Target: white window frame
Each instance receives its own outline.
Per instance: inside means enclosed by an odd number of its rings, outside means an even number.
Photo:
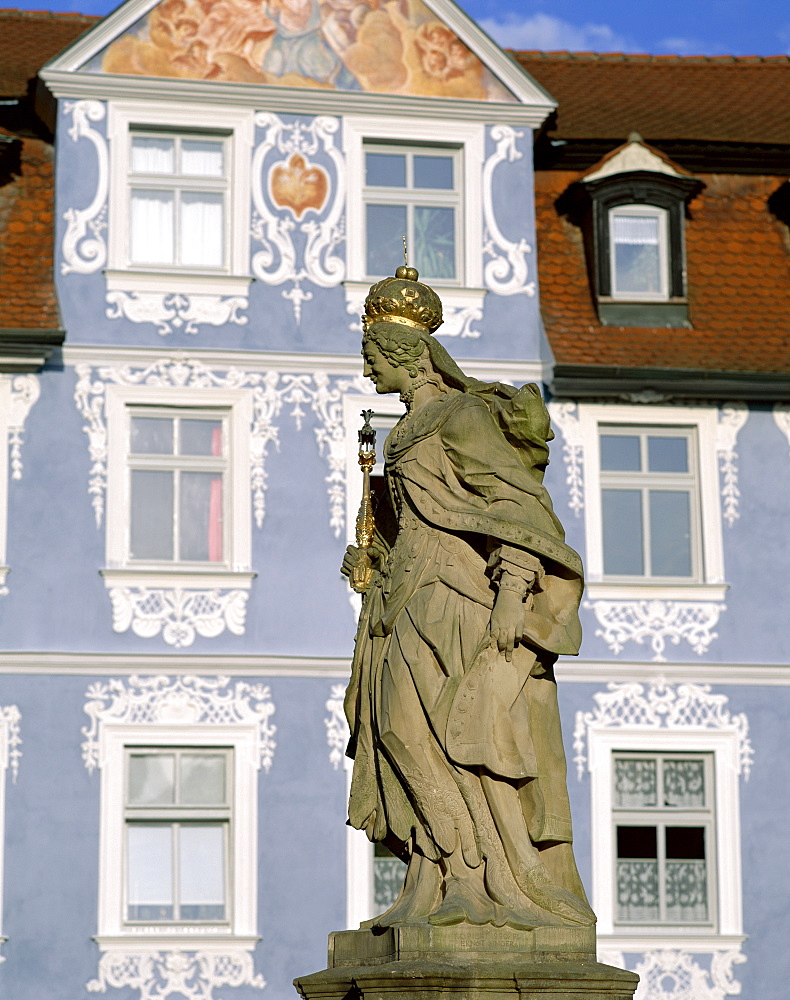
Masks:
[[[585,495],[586,573],[588,597],[603,600],[626,596],[647,599],[698,599],[723,600],[727,589],[724,576],[722,530],[716,443],[717,412],[709,407],[659,407],[606,404],[578,404],[578,411],[581,441],[584,459]],[[701,577],[700,582],[652,582],[648,579],[623,582],[609,582],[604,579],[601,496],[600,453],[600,430],[602,425],[649,427],[690,427],[696,430],[698,470],[698,490],[700,517]]]
[[[251,280],[249,270],[251,183],[251,154],[254,137],[254,110],[212,105],[184,104],[160,106],[141,101],[119,101],[109,103],[107,124],[111,163],[109,183],[108,266],[105,272],[108,292],[113,290],[193,294],[238,295],[247,293]],[[225,265],[221,268],[202,268],[178,265],[133,265],[130,259],[129,200],[133,177],[131,173],[131,137],[138,131],[152,130],[164,135],[194,135],[201,138],[224,138],[227,155],[227,203],[225,209]]]
[[[674,730],[600,727],[591,722],[588,729],[588,767],[591,778],[591,839],[593,907],[598,917],[598,934],[614,940],[607,941],[605,946],[640,951],[655,947],[678,947],[678,942],[690,943],[726,937],[742,936],[742,906],[739,783],[739,748],[737,732],[686,727]],[[713,757],[715,848],[710,870],[716,889],[711,895],[716,910],[710,927],[697,927],[687,924],[666,924],[638,927],[616,923],[615,825],[613,803],[613,760],[615,752],[709,754]]]
[[[461,166],[460,207],[460,237],[458,249],[458,274],[453,281],[432,280],[431,284],[441,291],[442,301],[448,309],[482,308],[484,295],[482,258],[483,220],[482,172],[485,156],[484,124],[437,119],[420,119],[356,116],[343,118],[343,145],[346,162],[347,184],[346,226],[347,298],[350,304],[364,298],[370,285],[366,270],[365,247],[365,203],[363,195],[365,184],[365,144],[386,142],[450,148],[458,151]],[[398,259],[392,262],[392,273],[402,261]]]
[[[107,452],[106,567],[102,572],[107,588],[128,586],[153,587],[180,586],[214,588],[250,588],[253,576],[251,569],[251,513],[249,476],[250,462],[250,427],[252,420],[252,403],[250,393],[243,389],[235,390],[111,385],[106,388]],[[173,409],[179,411],[226,411],[228,456],[223,516],[227,523],[224,527],[225,560],[215,568],[202,565],[198,568],[188,562],[148,565],[129,561],[130,501],[130,475],[129,460],[130,424],[132,414],[141,406]]]
[[[250,724],[206,725],[198,724],[134,724],[102,722],[101,789],[99,861],[98,943],[101,948],[144,938],[162,948],[194,948],[198,942],[225,940],[251,949],[256,944],[258,770],[256,756],[258,720]],[[231,806],[231,842],[232,874],[228,884],[229,919],[221,923],[148,923],[128,922],[124,919],[126,802],[125,797],[127,750],[132,747],[158,749],[172,748],[231,749],[233,762]]]
[[[669,240],[668,213],[667,209],[647,204],[632,204],[628,203],[610,208],[608,214],[608,235],[609,245],[607,249],[610,265],[610,295],[613,300],[628,301],[663,302],[669,300]],[[613,219],[615,215],[629,216],[649,216],[658,219],[658,243],[660,290],[637,292],[616,290],[616,260]]]

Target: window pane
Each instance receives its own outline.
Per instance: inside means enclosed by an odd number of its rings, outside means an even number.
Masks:
[[[666,920],[671,921],[708,921],[707,889],[707,870],[705,861],[667,861],[666,870]]]
[[[174,754],[131,754],[129,758],[129,777],[128,800],[130,805],[153,805],[174,803]]]
[[[127,826],[127,876],[128,920],[172,920],[174,915],[173,902],[172,826],[167,825],[153,825],[131,824]]]
[[[136,454],[173,454],[173,420],[166,418],[133,417],[131,423],[131,453]]]
[[[223,142],[187,139],[182,139],[181,146],[181,174],[193,176],[223,177]]]
[[[131,196],[131,211],[130,230],[131,260],[136,263],[155,263],[170,264],[174,262],[174,196],[172,192],[151,190],[133,189]]]
[[[173,473],[165,471],[132,470],[131,478],[130,557],[134,559],[152,559],[173,560]]]
[[[604,573],[611,575],[644,575],[643,553],[642,499],[640,491],[603,489],[602,495],[603,546],[604,552]]]
[[[615,760],[615,806],[622,808],[636,808],[655,807],[657,803],[657,766],[655,760],[622,758]]]
[[[214,473],[183,472],[180,481],[180,560],[185,561],[221,561],[223,557],[222,546],[222,476]]]
[[[615,249],[615,261],[614,290],[619,293],[661,293],[660,260],[658,246],[639,246],[628,244],[616,244]]]
[[[147,137],[140,136],[132,138],[132,171],[136,173],[159,174],[173,174],[175,162],[174,151],[174,140],[162,137]]]
[[[657,837],[656,828],[652,826],[617,826],[617,857],[621,859],[657,859]]]
[[[665,833],[667,859],[687,859],[704,860],[706,856],[705,847],[705,827],[667,827]]]
[[[688,491],[673,491],[651,490],[649,496],[651,535],[651,563],[653,576],[691,577],[692,573],[691,559],[690,498]]]
[[[688,472],[688,443],[686,437],[666,437],[648,436],[648,466],[650,472],[671,472],[684,473]]]
[[[222,920],[225,915],[225,871],[224,824],[207,824],[203,825],[182,825],[179,830],[179,853],[180,917],[186,920]]]
[[[616,866],[618,919],[625,921],[656,922],[660,916],[658,877],[658,861],[618,861]]]
[[[366,167],[366,185],[384,187],[398,187],[402,188],[406,186],[406,156],[402,154],[388,154],[367,152],[365,157]]]
[[[602,471],[641,471],[640,444],[640,437],[628,435],[600,434],[600,462]]]
[[[204,267],[219,267],[223,265],[224,222],[224,196],[220,193],[192,192],[182,192],[181,197],[181,239],[180,264]]]
[[[454,186],[453,169],[453,158],[449,156],[423,155],[415,155],[413,160],[414,172],[414,188],[452,190]]]
[[[657,246],[659,242],[659,219],[654,215],[638,215],[630,214],[613,214],[612,219],[612,230],[615,243],[624,245],[637,246]]]
[[[423,279],[452,279],[456,277],[455,242],[455,209],[450,207],[436,207],[416,206],[414,210],[414,253],[416,265]]]
[[[701,808],[705,806],[705,772],[703,760],[673,760],[665,760],[663,777],[664,789],[664,804],[669,807],[686,808]]]
[[[200,455],[217,457],[222,455],[222,424],[221,420],[196,419],[182,418],[180,426],[180,455]]]
[[[179,803],[183,805],[224,804],[226,800],[225,789],[225,778],[226,758],[224,754],[182,754],[180,761],[180,774]]]
[[[366,208],[366,240],[367,244],[366,265],[368,274],[373,277],[391,274],[394,261],[402,260],[403,254],[402,236],[407,233],[407,211],[405,205],[379,205],[369,204]]]

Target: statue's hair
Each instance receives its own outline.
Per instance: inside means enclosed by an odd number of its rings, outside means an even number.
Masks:
[[[393,323],[378,323],[366,327],[363,338],[363,345],[367,342],[371,342],[377,346],[385,358],[393,364],[405,369],[412,378],[416,378],[419,373],[418,362],[423,353],[425,342],[416,329],[401,326],[397,326]]]

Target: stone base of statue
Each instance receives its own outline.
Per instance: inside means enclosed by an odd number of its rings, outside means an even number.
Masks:
[[[595,958],[595,927],[543,926],[530,931],[465,924],[438,928],[423,922],[385,929],[336,932],[330,935],[328,969],[293,981],[303,1000],[631,1000],[639,978],[633,973],[598,963]]]

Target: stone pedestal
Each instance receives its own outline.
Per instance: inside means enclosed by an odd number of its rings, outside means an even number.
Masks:
[[[436,927],[421,923],[374,932],[370,930],[336,932],[330,935],[328,969],[293,981],[303,1000],[631,1000],[639,979],[634,973],[601,964],[595,960],[595,927],[541,927],[531,931],[468,925]]]

